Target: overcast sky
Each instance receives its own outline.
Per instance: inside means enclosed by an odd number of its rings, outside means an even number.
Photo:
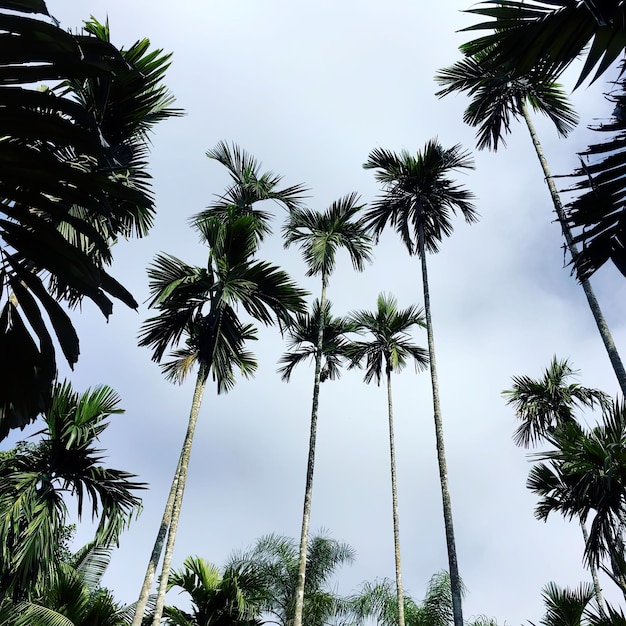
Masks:
[[[207,254],[186,221],[226,188],[226,170],[204,155],[221,140],[237,143],[290,184],[304,183],[311,188],[310,207],[320,209],[353,190],[369,203],[379,192],[371,172],[361,168],[372,148],[416,151],[436,135],[446,148],[457,143],[474,150],[474,131],[462,124],[465,96],[436,99],[435,71],[458,60],[457,47],[471,36],[456,32],[476,19],[461,12],[470,2],[451,0],[437,4],[406,0],[267,0],[151,2],[144,0],[49,0],[48,7],[65,28],[75,28],[91,15],[110,22],[113,43],[124,47],[143,37],[174,55],[166,81],[187,116],[162,123],[154,136],[150,164],[157,204],[156,223],[148,239],[118,244],[112,273],[142,302],[138,314],[118,303],[108,324],[89,302],[74,317],[81,339],[81,356],[73,374],[62,368],[77,390],[104,383],[119,392],[126,415],[115,417],[102,442],[111,466],[134,472],[149,485],[141,516],[123,536],[104,581],[122,602],[136,600],[185,432],[194,380],[178,387],[164,381],[148,350],[137,348],[138,327],[148,316],[146,267],[161,250],[196,264],[204,264]],[[476,170],[458,177],[475,195],[480,221],[470,227],[457,218],[454,233],[428,261],[447,455],[460,573],[469,591],[463,608],[466,619],[483,613],[509,625],[538,620],[544,612],[539,591],[549,581],[572,586],[590,578],[581,563],[583,545],[578,526],[555,517],[546,524],[533,518],[534,496],[524,487],[530,464],[511,439],[516,420],[500,395],[515,374],[539,377],[555,353],[582,371],[581,383],[616,394],[618,387],[582,291],[563,264],[562,239],[527,131],[519,124],[501,153],[475,152]],[[195,442],[174,558],[176,568],[192,553],[221,565],[228,555],[270,532],[299,537],[306,462],[313,369],[303,368],[285,385],[275,371],[284,346],[277,329],[268,329],[253,347],[260,361],[257,377],[239,382],[232,393],[218,398],[212,386],[206,393]],[[322,385],[317,457],[311,528],[327,530],[356,549],[356,563],[340,572],[337,589],[349,594],[364,580],[394,576],[385,388],[364,385],[359,372],[347,372],[340,381]],[[408,369],[394,380],[403,575],[406,591],[420,600],[431,574],[447,567],[429,376]],[[358,276],[342,252],[328,290],[336,314],[374,307],[379,291],[394,293],[402,307],[423,303],[419,266],[391,232],[382,237],[373,264]],[[596,139],[585,125],[611,113],[600,83],[572,94],[584,124],[567,140],[559,140],[546,120],[536,120],[553,172],[567,174],[577,165],[576,153]],[[625,280],[607,266],[592,281],[619,349],[626,350]],[[262,247],[262,255],[282,265],[316,296],[319,281],[304,277],[305,266],[296,248],[284,252],[279,236],[284,213],[276,208],[275,236]],[[610,582],[603,581],[607,597],[617,597]],[[88,541],[90,531],[82,529],[77,541]],[[414,336],[425,347],[425,331]]]

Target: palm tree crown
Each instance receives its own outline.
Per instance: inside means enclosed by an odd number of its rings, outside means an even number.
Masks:
[[[572,369],[567,359],[559,360],[554,356],[549,367],[545,371],[542,378],[537,380],[526,376],[514,376],[512,389],[503,391],[502,395],[506,398],[507,404],[514,407],[516,415],[521,422],[514,435],[516,445],[527,447],[533,446],[541,439],[553,433],[556,428],[576,421],[575,409],[600,407],[605,412],[611,408],[610,396],[600,390],[585,387],[577,383],[567,383],[579,373]]]
[[[221,195],[205,210],[192,217],[192,223],[201,223],[209,217],[219,217],[226,221],[233,212],[236,216],[249,215],[253,217],[259,242],[263,240],[266,235],[271,233],[270,223],[272,216],[268,211],[255,207],[257,203],[269,200],[273,201],[290,211],[301,208],[307,190],[304,185],[299,184],[279,189],[278,186],[284,177],[270,171],[260,172],[261,164],[252,156],[235,144],[229,145],[223,140],[205,154],[226,167],[232,181],[225,192]]]
[[[423,230],[425,252],[437,253],[441,240],[452,233],[451,214],[460,211],[468,224],[477,221],[477,213],[471,202],[473,194],[451,179],[448,173],[474,168],[473,161],[467,152],[463,151],[460,144],[446,150],[435,140],[430,140],[422,152],[418,152],[415,156],[404,150],[399,154],[380,148],[372,150],[363,168],[376,170],[375,179],[383,184],[383,194],[364,215],[364,221],[378,238],[388,224],[396,230],[410,254],[420,254],[418,243],[419,231]]]
[[[167,377],[180,382],[195,362],[199,363],[205,379],[211,371],[219,392],[228,391],[234,384],[234,367],[238,367],[244,376],[252,374],[257,366],[253,355],[243,347],[247,339],[255,339],[256,331],[253,325],[242,323],[235,307],[240,306],[253,318],[265,324],[270,324],[275,316],[279,324],[290,325],[292,313],[304,311],[304,293],[283,270],[267,262],[255,260],[257,230],[253,216],[243,215],[225,221],[215,216],[194,224],[209,249],[209,260],[206,268],[190,266],[174,257],[163,254],[158,256],[149,271],[152,299],[149,305],[160,312],[159,316],[148,319],[143,326],[139,344],[153,347],[153,360],[160,362],[168,347],[177,345],[184,336],[186,345],[172,353],[173,360],[162,366]]]
[[[322,276],[323,280],[331,274],[335,267],[337,249],[344,248],[349,254],[354,268],[358,271],[362,271],[366,262],[371,261],[371,241],[360,221],[355,219],[363,208],[356,193],[352,193],[332,203],[326,211],[320,212],[308,209],[295,209],[290,212],[289,218],[283,228],[285,248],[295,243],[301,248],[304,259],[307,264],[307,276]]]
[[[504,144],[503,135],[510,132],[511,120],[521,117],[527,102],[535,110],[549,117],[555,125],[558,134],[565,138],[578,123],[578,117],[568,100],[561,86],[555,82],[555,78],[540,66],[535,67],[525,76],[516,76],[504,66],[490,64],[488,50],[464,58],[451,66],[438,72],[434,79],[444,88],[435,94],[440,97],[456,92],[467,92],[472,100],[464,113],[463,121],[473,127],[477,127],[478,149],[490,148],[497,150],[499,140]]]
[[[351,355],[354,367],[366,359],[365,382],[369,383],[373,380],[380,384],[384,371],[389,373],[393,371],[398,372],[404,368],[411,357],[415,360],[416,368],[423,369],[428,365],[428,351],[412,343],[408,331],[414,326],[426,327],[423,311],[419,307],[413,306],[399,311],[396,300],[392,295],[379,294],[377,301],[377,308],[375,312],[359,311],[352,313],[348,318],[357,330],[368,332],[373,336],[371,341],[354,341],[351,345]]]

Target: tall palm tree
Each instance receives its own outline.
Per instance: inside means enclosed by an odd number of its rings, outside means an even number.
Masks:
[[[235,369],[246,377],[253,375],[257,365],[253,354],[246,349],[246,341],[256,338],[256,327],[241,320],[236,307],[240,307],[255,320],[267,325],[274,323],[289,325],[292,314],[303,311],[305,294],[283,270],[273,264],[253,259],[257,248],[257,230],[252,215],[233,216],[226,221],[216,216],[195,223],[195,228],[210,251],[206,267],[193,267],[170,255],[159,254],[149,270],[151,300],[149,305],[160,314],[145,321],[141,328],[139,345],[151,347],[153,360],[160,363],[168,349],[185,341],[184,347],[171,351],[172,360],[161,365],[167,379],[180,383],[196,364],[198,368],[186,435],[163,519],[168,534],[153,624],[158,625],[161,617],[194,433],[203,395],[210,375],[216,383],[218,393],[228,392],[235,385]],[[138,606],[135,623],[139,625],[143,616],[143,604],[156,566],[151,559]]]
[[[408,360],[413,359],[417,369],[424,369],[428,363],[427,351],[411,342],[409,332],[413,326],[425,327],[425,323],[422,311],[415,306],[399,311],[395,297],[379,294],[377,301],[377,308],[374,313],[367,311],[358,311],[350,315],[349,320],[355,325],[355,330],[369,333],[372,338],[368,341],[355,341],[352,345],[352,364],[361,366],[364,360],[366,364],[364,380],[367,384],[375,380],[379,386],[383,375],[383,365],[387,384],[387,394],[392,500],[392,510],[398,618],[398,626],[405,626],[404,595],[402,582],[397,485],[391,378],[392,372],[400,372],[406,365]]]
[[[467,223],[477,221],[477,214],[471,201],[473,197],[470,192],[451,180],[450,173],[473,168],[473,160],[457,145],[446,150],[436,140],[430,140],[422,151],[413,156],[405,150],[398,154],[379,148],[372,151],[363,167],[375,170],[375,177],[383,186],[383,193],[367,212],[364,219],[377,238],[388,224],[398,232],[410,255],[416,254],[420,256],[428,341],[436,440],[445,529],[453,599],[455,626],[463,626],[461,580],[459,576],[450,497],[441,412],[426,257],[427,252],[437,252],[442,238],[452,233],[451,213],[461,212]]]
[[[262,602],[265,597],[265,588],[252,567],[226,567],[223,573],[216,566],[201,558],[195,557],[188,557],[183,564],[183,568],[172,572],[168,584],[169,588],[177,587],[188,594],[192,603],[192,613],[171,606],[165,607],[164,614],[167,623],[173,626],[260,626],[261,622],[259,618]]]
[[[302,626],[307,554],[315,458],[320,382],[321,382],[324,335],[324,313],[326,309],[328,283],[336,262],[336,253],[339,248],[345,248],[350,256],[354,269],[360,272],[371,257],[371,241],[357,216],[364,206],[358,204],[358,194],[352,193],[332,203],[325,211],[319,212],[303,208],[291,210],[287,221],[283,228],[285,247],[296,244],[300,247],[308,267],[307,276],[321,276],[321,294],[319,300],[319,311],[322,313],[319,318],[315,357],[315,366],[308,457],[300,543],[298,583],[296,590],[294,626]]]
[[[626,9],[620,0],[583,0],[577,3],[566,0],[487,0],[467,12],[493,19],[467,27],[468,31],[488,31],[483,35],[461,47],[468,57],[485,52],[492,67],[506,68],[514,78],[526,76],[541,67],[552,76],[558,76],[576,59],[586,54],[586,59],[575,88],[593,75],[592,81],[603,75],[626,50]],[[574,240],[584,245],[575,262],[579,278],[586,279],[610,259],[621,272],[626,275],[626,248],[623,234],[626,211],[622,200],[624,195],[624,180],[618,173],[626,166],[626,155],[619,140],[588,149],[584,155],[613,153],[590,167],[584,164],[574,174],[582,179],[577,188],[589,190],[572,207],[568,217],[570,225],[580,229]],[[613,124],[623,131],[622,115],[616,115]]]
[[[139,509],[140,500],[133,492],[146,486],[132,480],[135,475],[102,466],[102,451],[94,446],[106,428],[110,416],[122,413],[117,394],[108,386],[100,386],[80,394],[74,391],[69,381],[55,384],[52,396],[52,404],[44,415],[45,426],[42,439],[36,444],[19,446],[13,451],[0,457],[0,509],[3,513],[0,522],[0,596],[22,597],[53,581],[56,573],[57,547],[67,521],[68,507],[65,494],[73,494],[77,502],[77,513],[80,520],[88,504],[93,518],[100,519],[96,534],[97,545],[108,545],[116,541],[121,531]]]
[[[265,599],[262,610],[269,617],[268,621],[284,626],[290,626],[294,623],[296,608],[296,590],[299,584],[299,542],[291,538],[272,534],[260,538],[253,547],[231,557],[227,567],[232,568],[251,568],[255,575],[265,585]],[[304,594],[303,621],[308,626],[322,626],[333,622],[334,617],[342,615],[347,608],[347,601],[336,593],[333,587],[332,578],[338,568],[353,562],[355,554],[351,546],[328,537],[324,532],[310,537],[307,543],[307,574]]]
[[[436,93],[440,97],[456,92],[467,92],[472,101],[464,113],[464,121],[470,125],[477,127],[478,149],[491,148],[495,151],[504,134],[509,132],[512,119],[523,118],[527,127],[546,180],[561,229],[574,264],[579,265],[579,252],[529,111],[529,105],[536,111],[543,113],[553,121],[559,135],[565,137],[576,125],[578,118],[560,85],[555,82],[555,76],[540,65],[534,67],[527,75],[519,76],[506,66],[494,66],[489,59],[490,49],[467,57],[447,68],[440,70],[434,79],[445,88]],[[626,372],[601,309],[589,280],[580,275],[582,287],[623,393],[626,394]]]
[[[567,360],[559,360],[554,356],[550,365],[539,380],[533,379],[528,376],[514,376],[512,389],[503,391],[502,396],[507,399],[507,404],[514,407],[516,416],[521,422],[514,434],[514,440],[516,445],[528,448],[554,435],[557,429],[572,425],[577,425],[575,410],[586,408],[592,409],[598,407],[604,415],[612,409],[610,397],[604,392],[569,382],[578,372],[574,371]],[[604,604],[599,581],[596,562],[589,563],[599,610],[604,611]],[[584,520],[579,519],[586,546],[588,541],[588,533]]]
[[[79,338],[71,320],[59,301],[77,304],[87,297],[108,317],[112,311],[114,298],[135,309],[138,305],[132,295],[106,271],[112,260],[111,246],[119,237],[142,236],[148,233],[154,214],[154,201],[146,168],[150,130],[161,120],[181,113],[170,106],[173,98],[162,82],[171,56],[150,48],[147,38],[134,44],[127,50],[118,50],[109,42],[109,29],[92,18],[81,33],[73,35],[49,21],[32,17],[32,13],[48,14],[45,3],[16,0],[0,7],[1,46],[9,60],[0,67],[0,97],[3,121],[0,164],[0,352],[14,357],[0,361],[0,377],[5,383],[0,389],[0,440],[12,428],[23,427],[49,406],[56,368],[55,342],[71,366],[79,357]]]

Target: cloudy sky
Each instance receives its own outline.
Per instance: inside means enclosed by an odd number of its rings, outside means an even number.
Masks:
[[[176,4],[133,0],[49,0],[48,7],[65,28],[75,28],[91,15],[110,22],[113,42],[122,47],[149,36],[154,46],[175,53],[166,81],[187,116],[161,124],[154,136],[150,161],[158,212],[154,229],[146,240],[118,244],[113,272],[143,304],[148,294],[145,269],[161,250],[201,265],[207,254],[186,222],[227,186],[226,171],[204,154],[221,140],[237,143],[290,184],[304,183],[311,188],[309,206],[320,209],[353,190],[369,203],[379,191],[371,173],[360,167],[374,147],[415,151],[436,135],[446,148],[458,143],[473,151],[475,133],[461,122],[466,97],[435,98],[434,72],[458,59],[457,47],[470,37],[458,31],[475,19],[461,12],[470,2],[455,0],[436,4],[405,0],[300,0],[182,0]],[[510,439],[516,421],[500,395],[517,373],[538,377],[554,355],[570,358],[583,383],[616,394],[618,387],[581,290],[563,264],[562,240],[527,132],[520,124],[501,153],[475,153],[476,170],[458,177],[474,193],[481,220],[472,227],[457,219],[454,234],[429,261],[433,315],[459,567],[468,590],[464,616],[484,614],[511,625],[542,617],[541,587],[549,581],[571,586],[589,578],[581,564],[582,542],[578,526],[555,517],[545,524],[533,518],[534,496],[524,488],[530,463]],[[194,553],[221,565],[229,554],[271,532],[297,537],[300,531],[313,370],[304,368],[286,385],[274,371],[284,346],[277,329],[268,329],[254,347],[260,362],[255,380],[239,382],[231,394],[217,397],[212,387],[206,394],[196,437],[173,565]],[[109,384],[120,394],[126,414],[115,418],[102,441],[111,466],[134,472],[149,485],[142,514],[123,537],[104,581],[121,601],[132,602],[137,597],[185,430],[194,381],[177,388],[164,380],[147,350],[136,347],[139,326],[151,314],[144,303],[136,313],[118,304],[108,324],[88,302],[74,317],[81,339],[81,358],[73,374],[63,367],[78,391],[97,384]],[[394,576],[385,394],[383,388],[364,385],[358,372],[347,372],[340,381],[323,384],[311,529],[325,528],[357,550],[356,563],[342,570],[336,582],[341,592],[353,592],[363,580]],[[428,375],[407,370],[394,382],[404,584],[420,600],[431,575],[447,566]],[[422,300],[418,259],[409,257],[393,232],[382,236],[373,264],[358,276],[341,252],[329,292],[337,314],[374,307],[379,291],[394,293],[402,307]],[[577,164],[575,153],[595,139],[585,125],[611,113],[600,84],[576,91],[572,97],[584,123],[568,140],[559,140],[546,120],[536,122],[554,173],[569,173]],[[626,346],[624,306],[626,281],[611,267],[595,275],[593,284],[619,348]],[[283,250],[279,235],[284,213],[276,208],[275,235],[263,248],[264,257],[281,264],[315,295],[320,285],[304,276],[305,266],[296,249]],[[90,530],[83,527],[76,541],[88,541]],[[426,333],[416,333],[416,341],[425,346]],[[605,580],[607,597],[616,597]]]

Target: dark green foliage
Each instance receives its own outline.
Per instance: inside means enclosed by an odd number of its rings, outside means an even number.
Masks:
[[[109,28],[91,19],[81,35],[73,35],[46,21],[2,11],[7,8],[20,12],[47,12],[43,2],[13,2],[0,4],[0,137],[0,325],[0,353],[12,356],[0,364],[0,438],[12,428],[25,426],[49,405],[51,384],[56,375],[55,341],[71,366],[79,359],[79,339],[69,318],[57,302],[63,300],[74,306],[87,297],[107,316],[111,314],[114,298],[136,309],[136,300],[104,268],[112,262],[110,247],[119,237],[144,236],[151,225],[154,208],[146,160],[149,144],[147,135],[156,122],[181,112],[169,107],[173,99],[161,83],[170,58],[160,50],[149,51],[149,40],[141,40],[126,50],[119,50],[109,43]],[[54,86],[37,87],[42,80]]]
[[[139,509],[140,501],[133,492],[146,486],[132,480],[134,476],[124,471],[106,468],[102,464],[102,453],[94,445],[105,428],[109,416],[121,413],[118,397],[113,390],[105,386],[95,388],[80,395],[73,391],[69,382],[54,386],[52,404],[43,416],[46,426],[38,443],[20,446],[0,458],[0,509],[4,513],[0,519],[0,592],[19,598],[48,584],[54,579],[59,548],[64,536],[68,511],[65,493],[71,493],[77,502],[77,513],[79,520],[88,506],[91,510],[91,518],[100,520],[96,536],[97,545],[108,545],[116,541],[121,531]]]

